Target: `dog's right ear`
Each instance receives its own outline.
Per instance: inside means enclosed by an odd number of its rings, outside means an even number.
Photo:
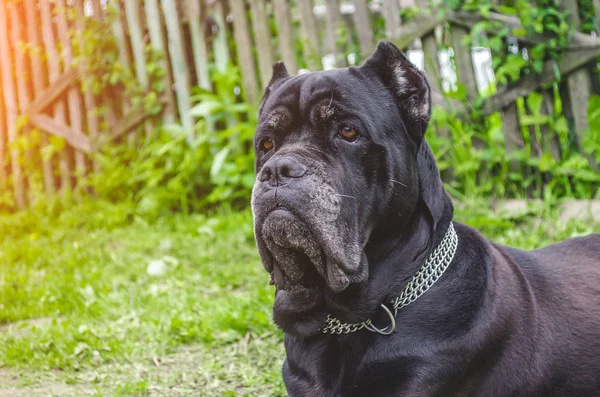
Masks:
[[[290,76],[285,65],[283,61],[277,61],[273,66],[273,70],[272,77],[269,83],[265,89],[261,103],[259,107],[259,115],[261,114],[265,103],[272,89],[277,83],[286,78]]]
[[[393,95],[406,127],[407,131],[415,140],[420,141],[423,137],[430,119],[431,107],[430,88],[423,73],[407,59],[405,55],[392,43],[381,41],[372,55],[366,61],[362,68],[373,72],[379,76],[386,87],[388,87]]]

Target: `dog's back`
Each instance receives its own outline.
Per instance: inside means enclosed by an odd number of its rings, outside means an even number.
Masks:
[[[535,250],[525,251],[510,247],[496,245],[496,247],[513,260],[522,270],[532,293],[531,318],[536,325],[534,333],[529,336],[530,348],[534,350],[535,363],[544,388],[538,392],[545,396],[586,396],[597,395],[600,385],[600,233],[581,237],[576,237]],[[570,394],[563,394],[568,390]],[[579,390],[576,394],[572,390]]]

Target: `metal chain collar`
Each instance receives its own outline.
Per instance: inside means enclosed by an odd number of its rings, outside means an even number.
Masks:
[[[380,305],[386,312],[390,318],[391,323],[386,328],[382,329],[375,327],[370,319],[360,323],[344,323],[329,314],[327,317],[325,326],[321,329],[324,334],[346,334],[355,332],[364,328],[370,331],[379,333],[385,335],[391,334],[395,328],[395,317],[400,309],[412,303],[427,291],[442,275],[448,267],[454,257],[458,243],[458,237],[451,221],[447,231],[442,240],[423,265],[418,272],[405,287],[399,296],[391,302],[393,313],[383,304]]]

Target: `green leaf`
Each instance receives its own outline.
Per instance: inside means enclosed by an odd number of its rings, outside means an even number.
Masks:
[[[218,152],[214,157],[211,167],[210,172],[210,176],[212,180],[216,180],[226,160],[230,150],[229,147],[225,147]]]
[[[540,159],[539,166],[539,170],[543,172],[546,172],[551,170],[556,163],[556,162],[552,154],[548,153],[543,153]]]
[[[189,112],[191,116],[196,117],[201,117],[206,118],[218,112],[224,111],[223,110],[224,105],[220,102],[215,100],[211,101],[206,100],[191,108]]]

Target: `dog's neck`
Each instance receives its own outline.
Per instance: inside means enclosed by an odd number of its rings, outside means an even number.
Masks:
[[[378,235],[366,245],[363,255],[369,266],[369,278],[364,283],[353,285],[339,295],[327,290],[294,294],[278,291],[274,308],[274,320],[287,333],[301,337],[311,336],[319,333],[329,313],[341,320],[350,323],[361,322],[373,317],[377,313],[381,303],[388,302],[398,296],[410,278],[415,275],[431,253],[443,238],[452,218],[452,205],[448,197],[446,216],[438,221],[434,230],[432,230],[433,223],[420,202],[414,216],[407,222],[398,223],[398,227],[390,228],[387,224],[385,229],[375,229],[372,233]]]

